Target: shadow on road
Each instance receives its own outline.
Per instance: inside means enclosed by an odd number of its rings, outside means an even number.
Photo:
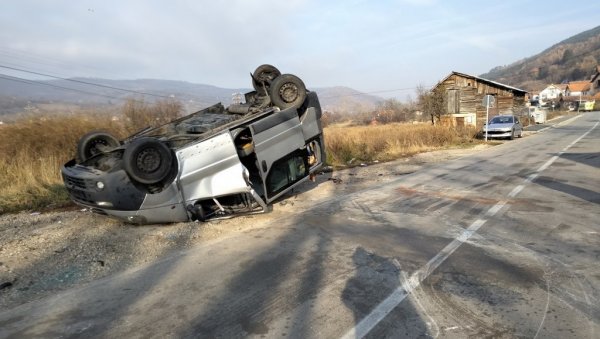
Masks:
[[[380,256],[374,253],[369,252],[362,247],[358,247],[352,256],[355,267],[354,275],[347,282],[341,296],[343,303],[353,312],[355,325],[357,325],[391,294],[403,285],[403,281],[408,277],[408,273],[401,270],[398,261],[394,259]],[[419,312],[408,299],[397,306],[377,324],[373,324],[374,328],[367,333],[368,337],[377,338],[388,337],[392,334],[398,337],[428,337],[430,331],[427,325],[423,321]],[[355,338],[362,338],[358,329],[355,334]]]
[[[560,157],[566,159],[596,168],[600,168],[600,152],[593,153],[563,153]]]
[[[584,188],[568,184],[550,177],[540,177],[535,180],[536,185],[537,184],[554,190],[565,193],[580,199],[585,200],[592,203],[600,204],[600,193]]]

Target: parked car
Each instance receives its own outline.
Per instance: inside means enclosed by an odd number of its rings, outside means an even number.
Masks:
[[[579,102],[579,111],[593,111],[595,108],[595,100],[583,100]]]
[[[91,132],[80,139],[77,149],[77,156],[62,167],[62,176],[69,195],[75,203],[89,208],[94,212],[138,224],[174,222],[225,218],[240,214],[267,212],[269,204],[313,175],[323,164],[325,156],[320,104],[316,93],[306,89],[302,80],[292,74],[281,74],[274,66],[262,65],[252,74],[252,82],[255,90],[244,95],[247,102],[226,107],[220,103],[154,128],[145,129],[121,141],[105,132]]]
[[[512,140],[516,137],[522,137],[522,126],[519,121],[518,117],[510,115],[501,115],[493,117],[483,128],[482,133],[485,137],[487,131],[487,138],[508,138]]]

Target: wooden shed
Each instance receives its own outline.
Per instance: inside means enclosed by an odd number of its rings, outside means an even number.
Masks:
[[[489,109],[489,117],[502,114],[517,115],[525,110],[526,97],[527,91],[490,80],[454,71],[437,84],[434,89],[442,89],[446,94],[446,114],[453,115],[475,114],[477,126],[481,126],[485,123],[486,113],[486,107],[482,105],[483,97],[488,94],[495,96],[495,106]]]

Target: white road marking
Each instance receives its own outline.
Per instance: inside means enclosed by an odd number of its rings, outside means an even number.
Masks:
[[[551,128],[556,128],[562,126],[571,122],[576,119],[580,118],[583,115],[578,115],[576,116],[551,126],[546,127],[534,132],[539,133],[543,132]]]
[[[514,197],[520,193],[524,188],[525,186],[522,184],[517,186],[507,195],[510,197]]]
[[[345,339],[362,338],[367,334],[395,308],[438,267],[457,249],[465,242],[469,240],[477,231],[480,227],[486,223],[487,219],[477,219],[472,224],[445,247],[425,265],[416,271],[385,299],[357,324],[346,333],[342,338]],[[600,120],[589,130],[567,146],[556,155],[551,158],[533,173],[526,178],[522,183],[514,188],[509,195],[514,194],[512,197],[516,196],[524,187],[538,177],[541,172],[547,168],[563,154],[574,145],[595,129],[600,124]],[[485,214],[490,217],[494,215],[509,201],[505,199],[492,206]],[[545,318],[541,321],[540,328],[544,322]]]
[[[497,203],[489,209],[486,213],[487,216],[491,217],[495,215],[502,207],[504,207],[507,202],[508,201],[504,200]]]
[[[422,304],[419,299],[418,292],[420,291],[415,291],[412,295],[411,301],[417,304],[421,310],[430,321],[426,322],[427,327],[430,328],[432,338],[437,338],[440,333],[439,327],[437,323],[433,317],[428,313],[426,309]],[[408,279],[406,278],[408,277],[406,271],[401,271],[400,275],[401,279],[401,285],[405,285]]]

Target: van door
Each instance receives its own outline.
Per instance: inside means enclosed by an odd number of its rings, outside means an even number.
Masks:
[[[250,125],[255,151],[267,201],[274,199],[286,188],[309,174],[307,168],[303,171],[300,160],[307,158],[299,150],[305,146],[305,142],[299,118],[296,109],[288,109],[273,114]]]

